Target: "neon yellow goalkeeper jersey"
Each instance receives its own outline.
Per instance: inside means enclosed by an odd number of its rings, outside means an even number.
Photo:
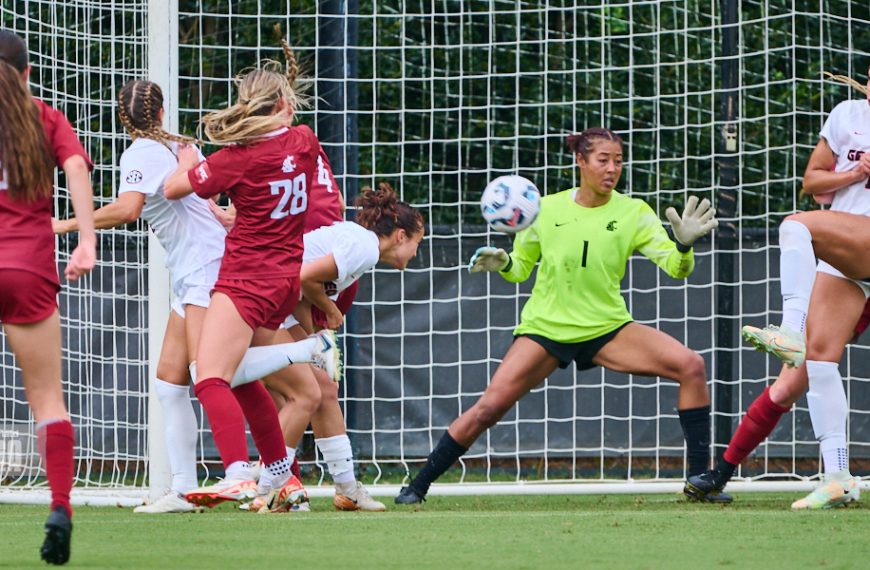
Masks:
[[[614,191],[608,203],[600,207],[586,208],[574,201],[575,188],[543,197],[538,217],[531,227],[517,234],[509,266],[501,275],[510,282],[522,282],[529,278],[536,262],[540,262],[531,296],[524,307],[515,334],[537,334],[558,342],[569,343],[581,342],[601,336],[632,320],[620,291],[620,284],[624,275],[628,258],[636,250],[659,266],[673,278],[686,278],[694,268],[693,252],[679,252],[655,212],[644,201],[626,196]]]

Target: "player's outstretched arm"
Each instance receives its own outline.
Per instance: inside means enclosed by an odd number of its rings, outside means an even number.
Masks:
[[[65,270],[65,276],[70,281],[74,281],[92,270],[96,262],[96,237],[93,216],[93,195],[87,161],[79,155],[69,157],[62,166],[67,178],[73,208],[76,216],[80,221],[80,235],[79,244],[72,253],[68,264]]]
[[[93,211],[93,222],[96,229],[105,229],[112,228],[136,221],[140,217],[145,201],[145,195],[137,192],[127,192],[120,195],[116,201]],[[78,219],[74,217],[66,220],[52,219],[53,230],[56,235],[63,235],[75,231],[79,231]]]
[[[201,161],[199,153],[195,147],[187,145],[179,148],[178,157],[178,167],[166,180],[164,184],[164,197],[171,199],[179,199],[185,197],[193,192],[193,187],[188,177],[188,172],[197,166]]]
[[[697,196],[689,196],[681,217],[678,215],[674,207],[669,207],[666,211],[666,215],[673,228],[674,236],[679,244],[683,245],[685,249],[691,248],[695,241],[707,234],[718,225],[718,221],[715,217],[715,212],[709,200],[705,198],[699,202]]]
[[[478,248],[472,257],[469,264],[469,273],[475,273],[484,271],[491,272],[496,272],[505,270],[509,268],[511,264],[511,259],[504,249],[485,246]]]

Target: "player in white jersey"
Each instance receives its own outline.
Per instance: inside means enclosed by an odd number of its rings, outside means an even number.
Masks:
[[[152,503],[135,508],[136,513],[188,512],[197,508],[183,498],[185,493],[197,487],[196,464],[197,422],[189,395],[189,376],[211,291],[215,283],[224,251],[225,229],[212,213],[207,200],[192,194],[178,200],[168,200],[162,192],[167,177],[177,169],[179,145],[195,143],[194,139],[168,133],[163,128],[163,96],[160,87],[153,82],[137,80],[126,83],[118,93],[119,118],[134,140],[122,155],[120,162],[120,183],[117,200],[95,211],[95,226],[100,229],[116,227],[143,218],[149,225],[166,252],[166,262],[171,278],[173,296],[172,309],[166,328],[154,386],[164,412],[166,442],[172,478],[171,487],[167,493]],[[312,353],[323,345],[319,338],[307,342],[250,349],[237,370],[235,379],[252,380],[286,367],[289,362],[322,362],[327,358]],[[77,219],[53,221],[55,233],[61,235],[78,229]]]
[[[778,405],[789,407],[808,388],[807,397],[813,427],[823,455],[824,475],[822,484],[808,496],[791,505],[796,509],[830,508],[858,499],[859,489],[848,468],[848,451],[846,439],[847,403],[838,364],[846,345],[852,340],[857,325],[870,296],[870,260],[865,254],[870,243],[870,147],[870,100],[869,96],[859,100],[844,101],[835,107],[823,125],[819,141],[810,157],[803,179],[803,190],[821,202],[831,204],[830,210],[798,213],[787,217],[780,227],[780,257],[783,318],[780,326],[770,325],[764,328],[744,327],[743,336],[756,347],[775,355],[789,367],[806,367],[793,371],[784,369],[774,386],[780,394]],[[846,78],[836,78],[857,87],[866,95],[869,88]]]
[[[399,199],[389,184],[381,183],[376,190],[364,188],[356,201],[356,222],[337,222],[304,234],[303,264],[300,275],[304,297],[294,314],[286,319],[282,326],[293,338],[306,336],[321,325],[337,330],[343,323],[344,311],[335,303],[340,294],[355,283],[361,276],[381,261],[401,271],[415,255],[424,234],[424,221],[420,212]],[[330,435],[320,433],[315,424],[316,443],[336,484],[335,507],[340,510],[384,511],[386,506],[372,498],[354,476],[350,443],[343,428],[337,430],[330,421]],[[294,452],[315,409],[305,410],[294,396],[301,383],[298,378],[283,372],[264,379],[270,389],[290,397],[281,410],[282,425],[288,452]],[[317,323],[312,317],[313,306],[325,313],[325,322]]]

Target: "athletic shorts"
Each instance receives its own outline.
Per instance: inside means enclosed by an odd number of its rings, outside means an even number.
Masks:
[[[825,273],[851,281],[861,288],[866,298],[870,297],[870,278],[861,280],[855,279],[851,279],[843,275],[844,274],[825,261],[819,261],[817,267],[817,272]]]
[[[215,285],[222,260],[218,259],[198,269],[183,277],[178,283],[174,284],[173,297],[171,308],[181,317],[185,317],[184,306],[190,305],[207,308],[210,300],[211,292]]]
[[[288,316],[293,312],[300,298],[300,282],[297,276],[293,278],[261,279],[220,279],[215,283],[213,291],[223,293],[230,298],[244,321],[254,330],[261,327],[272,330],[277,330]]]
[[[536,342],[559,360],[559,368],[567,368],[573,360],[578,370],[592,369],[598,365],[592,361],[596,354],[622,330],[629,323],[625,323],[614,330],[598,337],[585,341],[574,343],[561,343],[536,334],[521,334],[514,338],[525,337]]]
[[[11,324],[27,324],[40,322],[50,317],[57,308],[57,295],[60,289],[59,284],[29,271],[17,269],[0,269],[0,322]]]
[[[355,281],[349,286],[338,294],[337,298],[333,299],[342,315],[346,315],[352,306],[359,288],[359,282]],[[311,312],[312,320],[316,329],[323,329],[327,328],[327,321],[325,313],[316,306],[311,306]],[[298,324],[296,319],[292,314],[282,323],[282,328],[289,329]]]
[[[870,324],[870,299],[866,302],[861,316],[855,327],[853,336],[850,343],[854,343],[857,342],[862,333],[867,329]]]

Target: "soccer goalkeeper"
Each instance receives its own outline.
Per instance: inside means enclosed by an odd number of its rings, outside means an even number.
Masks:
[[[690,197],[681,218],[672,207],[667,212],[677,243],[672,242],[658,217],[646,203],[615,191],[622,171],[623,145],[621,138],[606,128],[592,128],[567,138],[580,172],[580,187],[544,197],[536,223],[517,235],[512,254],[490,247],[479,248],[471,260],[470,272],[497,271],[509,282],[525,281],[539,261],[536,283],[515,332],[515,339],[481,398],[450,425],[418,474],[395,498],[397,505],[423,502],[431,484],[465,453],[483,431],[496,424],[515,403],[559,367],[566,368],[573,361],[579,370],[602,366],[618,372],[665,377],[680,383],[677,406],[686,443],[689,476],[701,474],[708,468],[710,453],[710,409],[704,361],[699,355],[660,330],[633,322],[619,288],[629,257],[636,249],[674,278],[686,278],[694,268],[692,244],[718,225],[708,201]],[[729,502],[731,497],[713,488],[709,493],[694,498],[709,502]]]

